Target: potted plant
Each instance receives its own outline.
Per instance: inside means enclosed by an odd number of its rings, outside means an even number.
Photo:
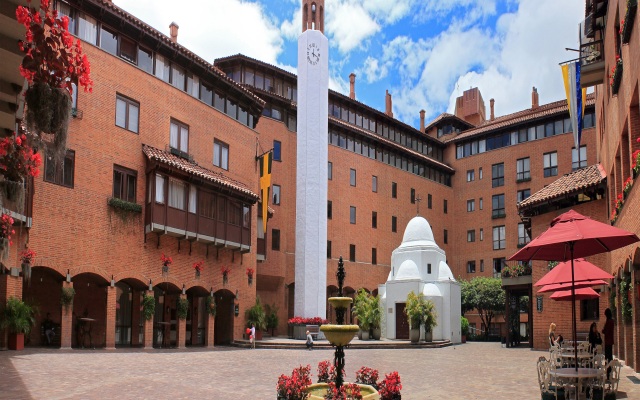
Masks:
[[[248,269],[247,267],[246,272],[248,279],[248,285],[251,286],[253,282],[254,270],[255,269],[249,268]]]
[[[369,340],[370,318],[369,313],[370,315],[369,295],[364,289],[360,289],[357,294],[354,300],[354,304],[352,308],[352,314],[357,317],[357,323],[360,329],[358,336],[362,340]]]
[[[163,275],[168,274],[169,272],[169,268],[172,263],[173,262],[171,257],[169,256],[165,256],[164,253],[161,255],[162,267],[162,271]]]
[[[437,326],[437,312],[435,308],[435,304],[430,300],[426,300],[423,298],[421,298],[422,306],[422,322],[425,328],[425,342],[432,342],[432,332],[433,328]]]
[[[33,250],[27,249],[20,253],[21,265],[23,273],[23,279],[28,282],[30,282],[31,276],[31,263],[32,259],[37,255]]]
[[[207,313],[212,317],[216,317],[216,306],[214,297],[210,296],[207,296],[205,300],[205,305]]]
[[[180,320],[184,320],[187,318],[188,312],[189,303],[187,299],[182,298],[178,298],[177,300],[176,309],[176,315]]]
[[[463,316],[461,316],[461,339],[462,343],[466,343],[466,339],[469,332],[469,323],[467,319]]]
[[[266,329],[266,315],[261,303],[260,298],[256,296],[256,303],[246,311],[247,327],[252,327],[250,326],[255,325],[256,331],[256,339],[261,341],[262,337],[262,331]]]
[[[226,285],[228,282],[228,277],[231,271],[230,267],[221,266],[221,271],[223,279],[223,285]]]
[[[8,299],[3,312],[0,327],[9,329],[9,337],[8,348],[11,350],[24,350],[24,334],[28,335],[35,324],[35,311],[32,307],[20,300],[14,297]]]
[[[381,325],[380,327],[381,322],[382,310],[380,306],[380,299],[379,295],[374,297],[372,296],[370,300],[370,319],[372,332],[372,336],[374,340],[380,340],[381,336]]]
[[[394,371],[385,375],[385,379],[378,383],[379,392],[381,400],[401,400],[401,392],[402,386],[401,382],[400,377],[397,371]]]
[[[412,291],[408,294],[405,306],[404,312],[408,319],[410,326],[410,339],[413,344],[419,342],[420,336],[420,326],[423,319],[422,301],[422,297],[417,295]]]
[[[0,168],[3,172],[3,179],[0,183],[2,190],[3,199],[6,200],[4,207],[9,207],[12,203],[18,213],[22,214],[24,207],[25,180],[31,177],[37,177],[39,174],[39,168],[41,164],[41,155],[29,145],[26,134],[14,134],[3,138],[0,142]]]
[[[10,215],[6,214],[2,214],[0,218],[0,259],[5,259],[7,255],[9,247],[12,244],[11,239],[12,235],[15,234],[15,230],[13,228],[14,219]]]
[[[274,304],[269,307],[269,312],[266,318],[266,325],[267,329],[271,330],[271,336],[275,336],[274,331],[275,333],[275,330],[278,326],[279,321],[278,314],[278,310],[277,306]]]
[[[61,293],[61,304],[64,308],[67,313],[69,310],[69,308],[72,304],[74,299],[75,293],[75,289],[72,287],[63,287]]]
[[[195,271],[195,277],[196,279],[200,278],[203,267],[204,261],[200,260],[200,261],[194,263],[193,266],[193,267]]]

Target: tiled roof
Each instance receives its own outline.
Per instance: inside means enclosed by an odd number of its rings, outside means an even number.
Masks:
[[[175,168],[213,183],[220,186],[239,192],[255,201],[259,200],[259,195],[253,192],[243,183],[227,177],[221,173],[204,168],[193,162],[156,148],[143,144],[143,152],[149,159]]]
[[[474,125],[452,114],[448,113],[441,113],[425,127],[425,132],[435,125],[436,124],[443,120],[448,119],[453,119],[458,121],[466,125],[471,128],[472,127],[474,127]]]
[[[183,54],[190,59],[195,61],[200,64],[206,69],[236,88],[257,103],[262,107],[265,105],[265,101],[257,96],[253,93],[231,79],[221,70],[208,62],[178,43],[174,43],[169,37],[117,6],[110,0],[92,0],[101,6],[109,9],[116,14],[124,18],[145,32],[149,33],[154,37],[162,42],[169,47]]]
[[[445,142],[453,142],[469,138],[493,131],[496,131],[511,126],[520,124],[529,121],[543,118],[563,113],[568,113],[567,100],[561,100],[547,104],[542,105],[534,109],[528,109],[496,118],[492,121],[486,121],[478,127],[467,130],[456,136],[450,138]],[[593,106],[595,103],[595,93],[587,94],[587,99],[586,106]]]
[[[600,164],[595,164],[566,174],[547,186],[536,192],[526,199],[516,205],[519,210],[532,207],[538,204],[545,202],[583,190],[590,187],[596,186],[602,182],[606,177],[606,173]]]

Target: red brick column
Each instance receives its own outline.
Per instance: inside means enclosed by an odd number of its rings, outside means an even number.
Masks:
[[[4,306],[9,298],[14,297],[22,300],[22,280],[19,275],[6,275],[0,275],[0,308]],[[0,330],[0,349],[6,349],[7,343],[8,334],[7,330]]]
[[[141,318],[143,319],[144,329],[144,341],[143,348],[148,349],[153,349],[153,332],[155,316],[150,320],[146,320],[142,314]],[[148,296],[154,296],[154,292],[148,290],[143,293]]]
[[[621,305],[619,287],[619,281],[615,278],[616,285],[613,290],[616,290],[615,304],[616,302],[616,312],[614,316],[615,320],[615,326],[614,337],[615,335],[614,353],[617,357],[622,359],[624,356],[624,341],[623,326],[621,310]]]
[[[70,349],[72,345],[73,321],[73,302],[67,307],[62,306],[61,321],[61,349]],[[63,288],[73,288],[73,283],[64,281],[62,285]]]
[[[140,327],[140,323],[143,316],[141,310],[140,292],[136,290],[133,290],[132,307],[132,335],[131,342],[132,346],[141,345],[139,338],[141,330]]]
[[[207,321],[205,331],[205,344],[206,348],[212,349],[214,346],[214,330],[215,316],[210,315],[207,311]]]
[[[186,333],[186,319],[177,318],[177,330],[176,347],[179,349],[185,349]],[[187,297],[186,294],[180,294],[179,297],[180,300],[186,300]]]
[[[632,344],[633,342],[632,355],[633,363],[635,372],[640,372],[640,310],[637,308],[640,307],[640,301],[638,298],[638,285],[634,284],[633,292],[632,311]],[[633,270],[632,282],[640,281],[640,270]]]
[[[106,326],[105,349],[115,349],[115,342],[116,320],[116,296],[117,290],[115,286],[108,286],[107,289],[106,316]]]

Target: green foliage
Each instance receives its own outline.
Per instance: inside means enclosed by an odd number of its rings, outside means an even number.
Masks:
[[[360,329],[364,331],[368,331],[370,327],[370,324],[368,316],[369,312],[369,295],[364,289],[360,289],[357,294],[354,300],[354,304],[352,308],[352,312],[353,316],[357,317],[357,323]]]
[[[261,303],[259,295],[257,296],[255,305],[248,309],[245,314],[247,321],[247,326],[251,327],[252,324],[255,325],[256,329],[262,331],[266,329],[266,314]]]
[[[609,299],[609,307],[612,311],[612,315],[616,315],[616,295],[617,293],[614,287],[610,286],[609,288],[610,292]]]
[[[62,288],[61,297],[61,305],[68,311],[69,307],[73,302],[75,294],[75,289],[72,287],[64,287]]]
[[[632,306],[628,299],[628,294],[632,287],[631,278],[631,274],[624,274],[620,281],[619,285],[621,308],[621,313],[622,317],[625,322],[630,322],[632,317]]]
[[[422,308],[423,306],[422,323],[424,324],[426,332],[432,332],[432,330],[437,324],[437,312],[435,308],[435,304],[430,300],[426,300],[422,299],[423,303]]]
[[[108,205],[116,209],[127,212],[136,213],[142,213],[142,206],[139,204],[126,201],[115,197],[111,197],[108,201]]]
[[[205,305],[207,313],[211,316],[215,317],[216,313],[216,308],[215,299],[211,296],[207,296],[205,300]]]
[[[179,298],[177,300],[177,307],[176,314],[179,319],[184,320],[187,318],[189,303],[187,299]]]
[[[35,319],[36,309],[30,306],[24,302],[14,297],[9,297],[2,314],[2,320],[0,324],[1,329],[7,328],[12,333],[20,334],[21,333],[28,335],[35,324]]]
[[[477,277],[469,281],[461,281],[461,297],[463,313],[476,309],[486,329],[486,335],[488,336],[488,329],[495,314],[504,311],[505,307],[505,293],[501,286],[501,280],[498,278],[482,277]]]
[[[434,327],[437,326],[437,314],[434,303],[430,300],[426,300],[422,295],[418,295],[411,291],[407,297],[405,308],[405,313],[407,316],[410,323],[411,329],[419,329],[420,325],[425,325],[425,332],[431,332]]]
[[[155,313],[155,300],[154,296],[150,295],[144,294],[142,299],[143,313],[145,320],[150,321],[153,317]]]
[[[277,328],[279,323],[278,312],[278,307],[274,304],[272,304],[269,308],[269,313],[267,314],[266,321],[266,328],[271,330],[273,336],[273,331]]]
[[[380,329],[381,317],[382,313],[382,309],[380,305],[380,295],[370,296],[370,321],[372,329]]]
[[[467,319],[465,317],[461,316],[461,334],[464,336],[468,336],[469,334],[469,323]]]

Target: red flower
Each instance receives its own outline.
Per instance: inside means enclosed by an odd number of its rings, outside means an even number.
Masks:
[[[193,265],[193,267],[196,271],[201,272],[203,268],[204,261],[200,260],[202,261],[195,262]]]
[[[21,252],[20,253],[21,262],[24,263],[30,263],[35,256],[36,256],[36,252],[32,250],[28,249]]]
[[[381,400],[391,400],[397,397],[400,393],[402,387],[399,375],[397,371],[394,371],[389,374],[385,375],[385,379],[378,384],[379,392]]]
[[[16,233],[13,228],[14,220],[10,215],[6,214],[2,214],[0,218],[0,238],[6,238],[11,244],[11,236]]]
[[[223,276],[227,276],[229,275],[231,271],[230,267],[221,266],[221,272]]]
[[[41,164],[41,158],[27,142],[25,134],[19,135],[14,133],[14,135],[3,138],[0,142],[0,169],[5,171],[5,178],[15,182],[19,182],[28,177],[37,177],[39,174],[39,168]]]
[[[246,271],[247,276],[252,278],[254,274],[255,270],[251,268],[247,268]]]
[[[171,257],[169,256],[165,256],[164,253],[161,256],[161,260],[164,266],[169,266],[173,262]]]

